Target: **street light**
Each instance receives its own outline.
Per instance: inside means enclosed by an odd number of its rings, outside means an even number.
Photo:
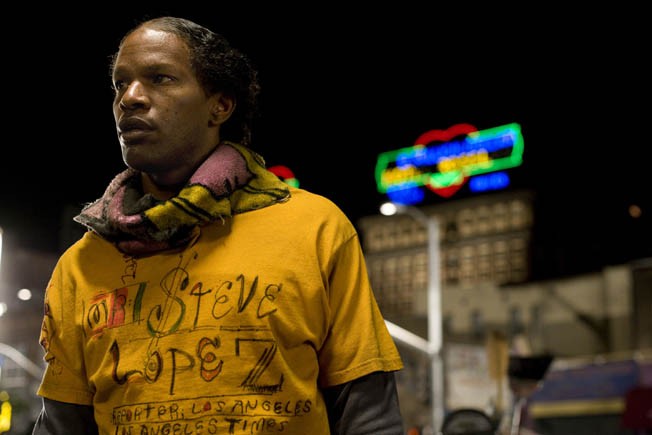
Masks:
[[[437,217],[427,215],[417,207],[388,202],[381,205],[380,210],[383,215],[405,214],[410,216],[426,228],[428,237],[428,279],[427,296],[428,348],[422,350],[429,356],[431,364],[431,399],[433,432],[437,434],[443,423],[445,404],[443,367],[442,356],[443,328],[441,302],[441,295],[439,229],[439,223]],[[395,325],[391,326],[390,333],[396,329]]]

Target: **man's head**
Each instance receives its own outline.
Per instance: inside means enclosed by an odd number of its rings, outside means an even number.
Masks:
[[[257,71],[248,57],[238,50],[232,47],[223,36],[187,19],[166,16],[152,19],[144,22],[127,33],[124,38],[128,37],[130,33],[143,26],[177,35],[184,41],[189,51],[191,65],[204,89],[209,94],[220,91],[230,94],[238,104],[228,124],[223,126],[221,134],[223,139],[250,146],[251,134],[251,122],[257,114],[260,88]],[[115,60],[116,52],[111,67],[112,72]]]
[[[157,185],[171,187],[184,183],[187,178],[222,139],[250,145],[250,124],[256,109],[256,100],[259,90],[257,74],[246,57],[231,47],[223,37],[188,20],[171,17],[161,17],[140,24],[125,35],[111,63],[112,79],[115,91],[113,110],[124,159],[127,165],[148,174]]]

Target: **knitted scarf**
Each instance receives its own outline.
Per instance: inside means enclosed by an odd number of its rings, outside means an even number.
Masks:
[[[194,236],[196,227],[240,213],[262,208],[288,199],[290,195],[287,184],[265,168],[264,159],[253,151],[238,144],[223,141],[201,165],[175,197],[164,201],[155,199],[152,195],[143,193],[140,172],[129,168],[115,176],[101,197],[95,201],[86,205],[74,220],[113,243],[124,253],[134,256],[148,255],[164,250],[186,246]]]

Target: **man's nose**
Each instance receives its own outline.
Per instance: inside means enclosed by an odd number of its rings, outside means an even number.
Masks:
[[[126,90],[121,97],[119,105],[122,110],[133,110],[134,108],[143,107],[148,104],[148,100],[146,94],[145,89],[142,83],[138,81],[132,81],[128,86]]]

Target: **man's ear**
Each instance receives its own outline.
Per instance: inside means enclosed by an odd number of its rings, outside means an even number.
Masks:
[[[235,108],[236,104],[235,99],[231,96],[221,92],[219,92],[212,95],[209,102],[210,114],[209,121],[211,126],[221,125],[222,124],[229,119]]]

